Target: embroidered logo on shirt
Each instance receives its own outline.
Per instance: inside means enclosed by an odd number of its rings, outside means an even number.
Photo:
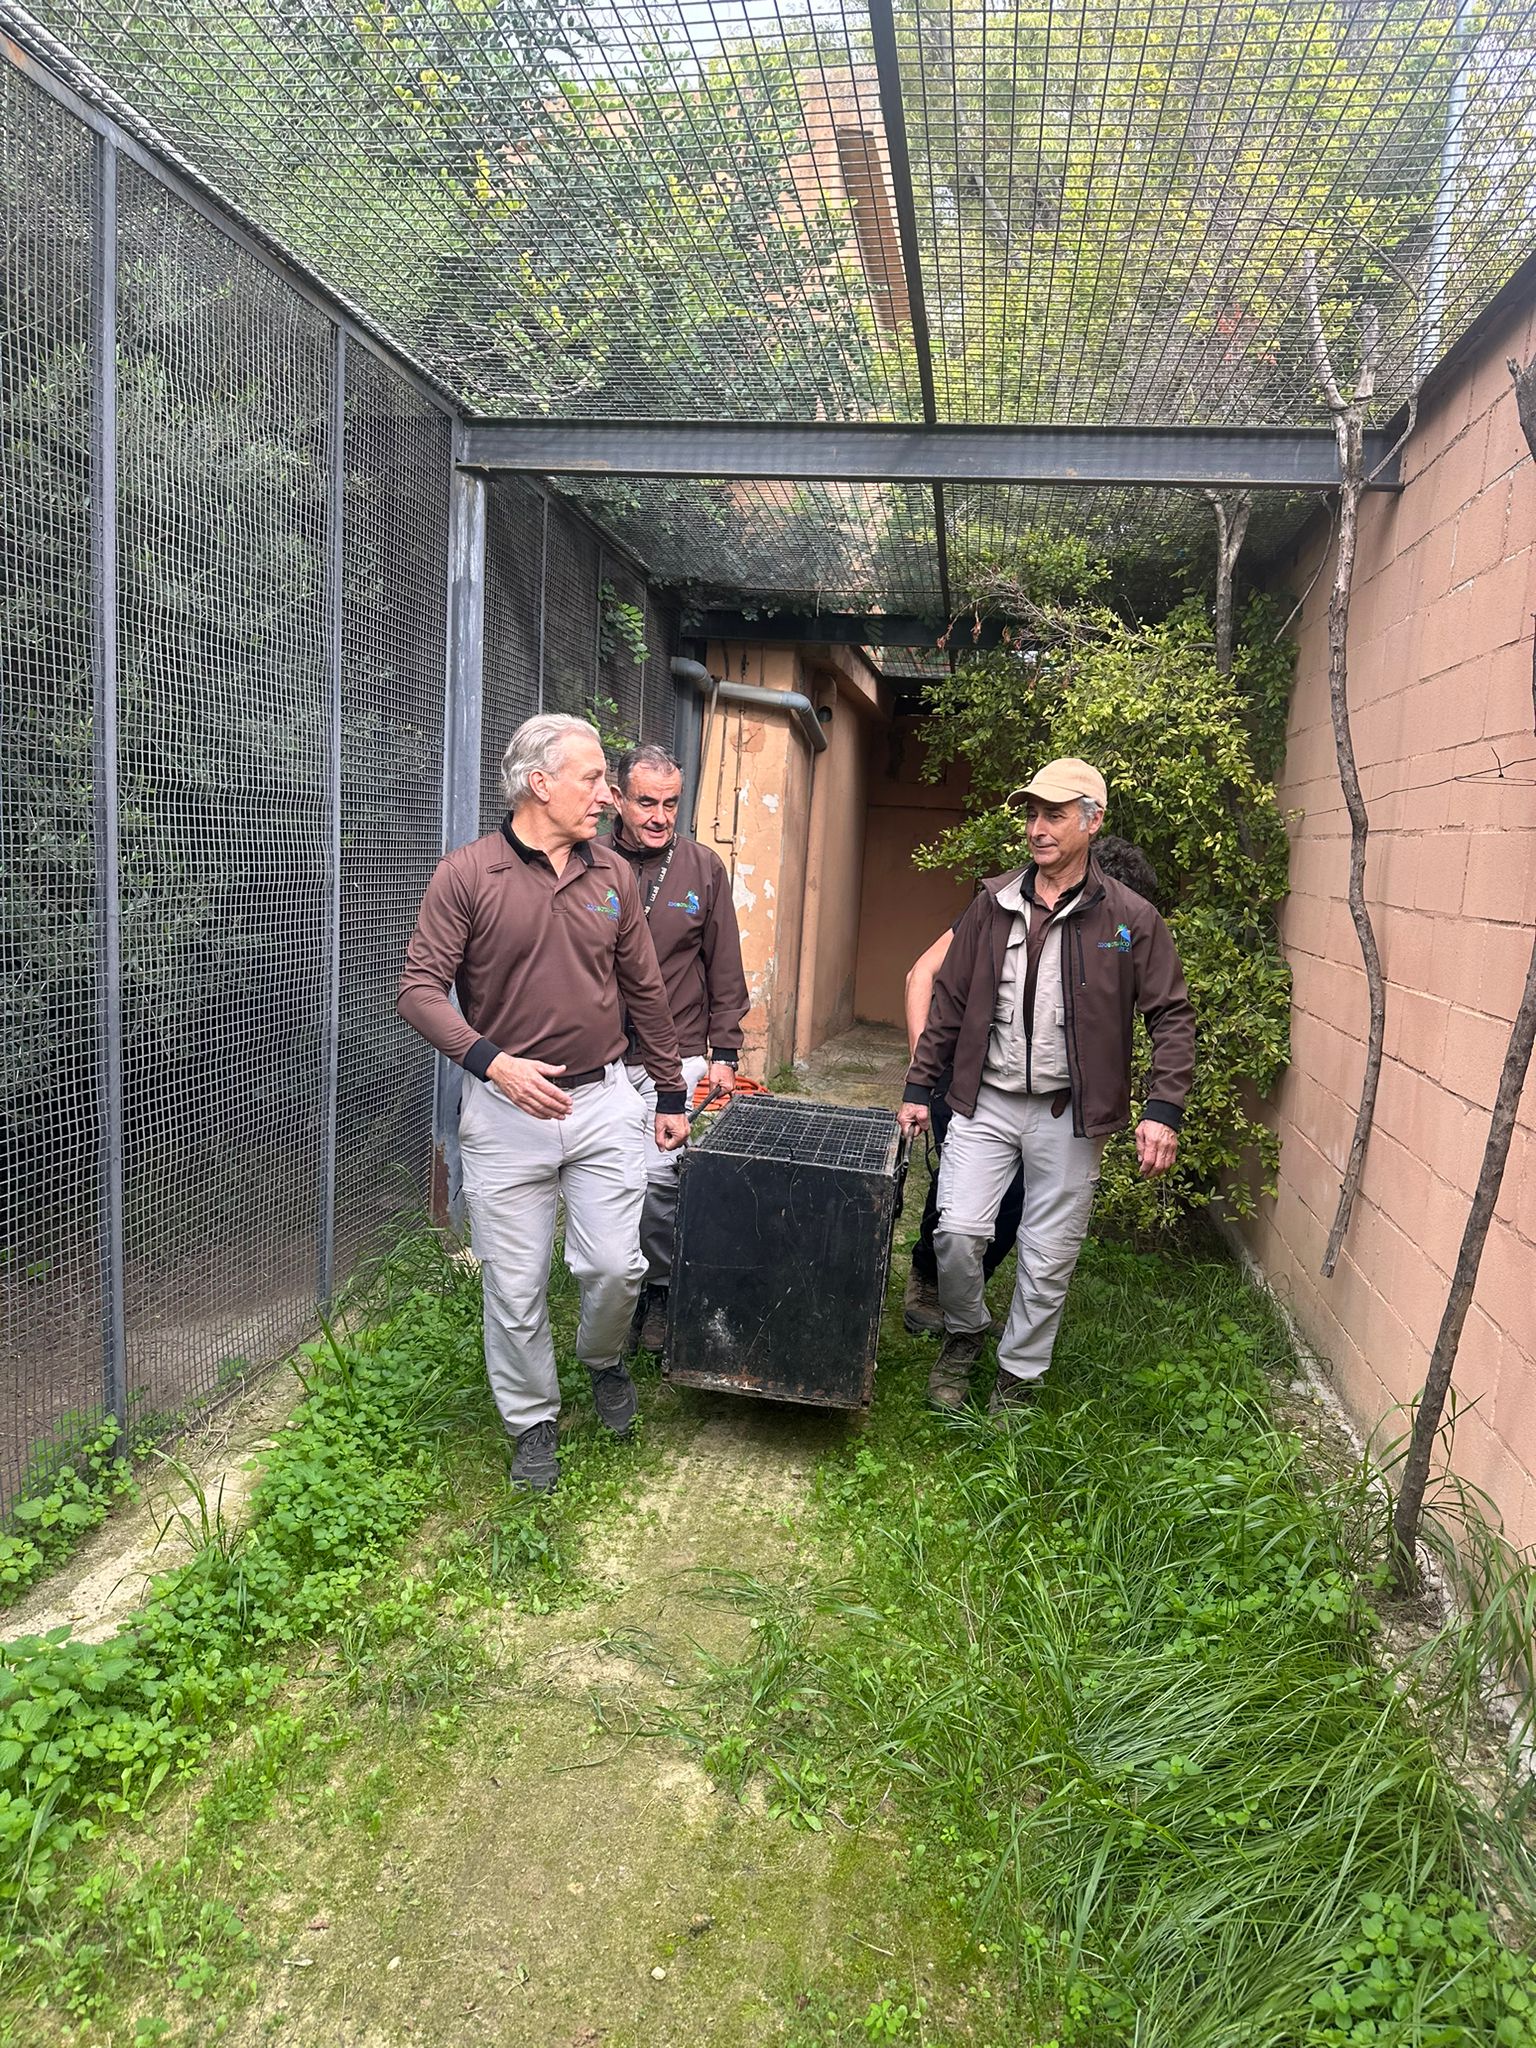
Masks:
[[[601,901],[590,901],[583,907],[616,921],[621,915],[620,900],[615,890],[609,887]]]
[[[691,917],[698,916],[700,909],[700,901],[697,891],[691,889],[683,899],[669,901],[667,907],[681,910]]]
[[[1112,950],[1123,953],[1130,953],[1132,949],[1132,935],[1128,927],[1123,923],[1118,926],[1113,939],[1098,942],[1098,950]]]

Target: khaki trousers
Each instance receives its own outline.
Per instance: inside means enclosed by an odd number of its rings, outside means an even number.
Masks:
[[[972,1334],[988,1328],[983,1262],[1001,1202],[1015,1173],[1022,1170],[1024,1198],[1018,1237],[1016,1284],[998,1354],[999,1367],[1023,1380],[1040,1379],[1048,1369],[1070,1282],[1088,1226],[1106,1140],[1074,1136],[1070,1112],[1053,1118],[1050,1097],[1003,1091],[982,1083],[973,1117],[954,1114],[945,1139],[938,1176],[939,1223],[934,1236],[940,1302],[947,1332]]]
[[[646,1262],[646,1282],[664,1288],[670,1282],[682,1149],[666,1154],[655,1145],[654,1121],[647,1121],[645,1151],[645,1195],[640,1230],[640,1243]],[[657,1096],[654,1082],[643,1066],[629,1066],[627,1076],[647,1108],[649,1119],[654,1119]],[[688,1107],[691,1112],[693,1092],[709,1067],[705,1057],[685,1057],[681,1063]]]
[[[466,1076],[460,1110],[460,1145],[464,1190],[483,1281],[485,1354],[490,1387],[507,1432],[516,1435],[559,1414],[560,1396],[546,1295],[560,1199],[565,1204],[565,1259],[581,1291],[576,1356],[593,1371],[617,1364],[644,1272],[638,1229],[645,1186],[644,1133],[650,1117],[619,1063],[614,1063],[601,1081],[574,1090],[572,1112],[565,1120],[539,1120],[520,1110],[491,1085]]]

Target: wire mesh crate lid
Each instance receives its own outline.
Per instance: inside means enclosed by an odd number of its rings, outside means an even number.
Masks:
[[[894,1113],[881,1109],[853,1108],[773,1096],[749,1096],[732,1099],[695,1146],[696,1150],[739,1157],[763,1158],[884,1174],[894,1173],[899,1149],[899,1128]]]

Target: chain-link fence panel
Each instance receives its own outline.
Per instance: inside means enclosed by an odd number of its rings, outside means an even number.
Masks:
[[[483,685],[481,723],[481,823],[488,830],[498,822],[506,809],[500,782],[500,760],[512,733],[523,720],[539,711],[543,594],[544,542],[547,502],[540,493],[515,478],[498,478],[490,484],[487,495]]]
[[[0,257],[5,317],[0,327],[0,993],[4,1098],[0,1113],[0,1500],[14,1497],[34,1456],[70,1446],[103,1410],[100,1144],[101,980],[92,748],[94,724],[89,603],[91,137],[8,66],[0,66]]]
[[[548,525],[543,610],[544,627],[543,710],[587,717],[592,714],[597,664],[599,548],[589,531],[551,506]]]
[[[676,689],[669,665],[677,649],[677,617],[675,611],[663,602],[656,592],[647,590],[645,610],[645,657],[642,678],[641,738],[674,749],[676,738]]]
[[[316,1285],[322,1059],[329,1008],[329,740],[327,495],[333,336],[328,320],[136,165],[123,164],[119,196],[120,859],[123,984],[125,1287],[131,1425],[151,1433],[246,1369],[290,1349],[310,1320]]]
[[[434,1056],[394,1014],[395,989],[420,896],[440,853],[451,431],[448,418],[365,350],[353,346],[347,351],[342,600],[340,923],[335,1201],[336,1276],[339,1281],[405,1217],[424,1214],[430,1193]]]
[[[646,583],[615,556],[603,552],[600,561],[598,669],[597,694],[602,730],[632,743],[640,738],[643,706],[643,665],[648,649],[645,637]]]

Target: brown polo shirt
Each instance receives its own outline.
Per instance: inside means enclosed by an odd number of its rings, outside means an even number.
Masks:
[[[716,852],[685,836],[675,837],[669,849],[633,848],[616,831],[611,847],[633,868],[644,905],[682,1055],[686,1058],[705,1055],[735,1065],[743,1039],[742,1024],[750,1003],[741,957],[739,932],[728,872]]]
[[[628,1044],[627,1015],[641,1059],[657,1086],[658,1114],[680,1113],[685,1101],[676,1035],[635,879],[627,864],[606,847],[577,843],[558,878],[546,855],[518,840],[507,819],[500,829],[452,852],[439,863],[423,897],[399,987],[397,1013],[434,1047],[481,1080],[500,1052],[564,1066],[567,1073],[587,1072],[623,1058]]]

